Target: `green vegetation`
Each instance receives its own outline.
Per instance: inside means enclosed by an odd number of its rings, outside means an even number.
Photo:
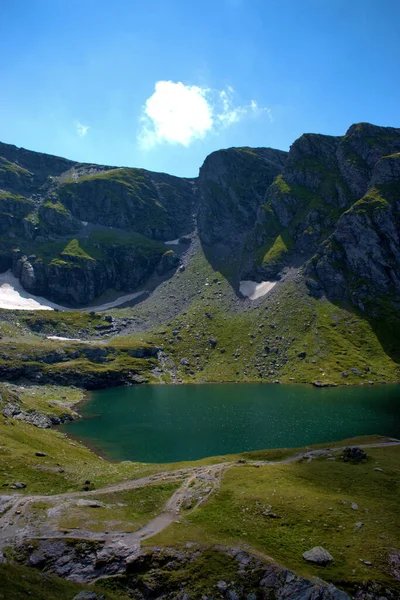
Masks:
[[[122,600],[127,597],[120,592],[116,595],[103,589],[97,585],[84,585],[62,579],[46,573],[40,572],[35,569],[30,568],[13,564],[0,564],[0,598],[3,600],[25,600],[30,597],[34,600],[70,600],[81,591],[86,590],[96,592],[105,596],[105,600]]]
[[[375,324],[367,321],[365,317],[344,306],[338,306],[325,299],[319,300],[309,296],[303,283],[286,282],[278,285],[269,295],[256,306],[241,311],[229,303],[230,291],[227,282],[219,276],[198,256],[195,263],[189,266],[179,278],[182,294],[193,295],[185,310],[185,314],[172,319],[160,334],[156,329],[145,338],[161,347],[173,360],[178,380],[190,383],[241,381],[274,381],[306,383],[319,380],[327,384],[353,384],[395,381],[399,375],[399,367],[395,357],[388,356],[381,344]],[[145,308],[138,307],[133,310],[139,316]],[[188,359],[189,366],[181,365],[181,359]],[[209,341],[213,337],[217,343],[213,349]],[[208,282],[207,286],[197,280],[198,273],[203,281]],[[352,367],[360,371],[359,376],[352,373]],[[170,287],[176,290],[176,283],[170,281]],[[212,319],[206,316],[210,310]],[[344,371],[348,377],[341,376]]]
[[[71,239],[62,251],[60,256],[70,259],[77,259],[94,260],[94,258],[87,253],[80,245],[79,241],[76,239]]]
[[[290,464],[260,467],[256,470],[251,464],[230,469],[224,476],[220,490],[205,504],[188,514],[183,522],[175,524],[145,544],[168,546],[195,541],[206,544],[246,545],[270,556],[287,567],[307,576],[318,576],[350,589],[356,582],[374,580],[388,584],[394,584],[389,564],[390,549],[400,545],[400,528],[397,524],[397,515],[400,508],[400,497],[398,486],[400,449],[394,448],[368,449],[369,460],[362,464],[350,464],[338,460],[330,461],[325,457],[310,462],[302,461]],[[326,547],[336,560],[328,567],[318,567],[305,563],[302,558],[303,552],[318,544]],[[360,559],[371,562],[371,566],[365,565]],[[362,522],[363,526],[357,527],[356,522]],[[375,471],[377,465],[383,472]]]
[[[2,397],[0,407],[7,401],[17,401],[24,410],[28,411],[38,411],[42,414],[60,416],[71,414],[75,405],[83,400],[85,396],[83,390],[76,388],[50,385],[42,386],[22,386],[6,383],[0,386]]]
[[[11,174],[18,177],[29,177],[32,175],[31,172],[17,164],[9,161],[3,157],[0,157],[0,175],[9,175]]]
[[[161,242],[150,239],[139,233],[118,231],[99,231],[91,233],[88,244],[95,247],[99,245],[108,248],[119,248],[134,249],[138,256],[143,255],[155,255],[159,256],[165,252],[165,245]]]
[[[260,248],[259,253],[263,254],[266,249],[266,251],[262,258],[261,263],[263,267],[268,266],[281,265],[283,262],[289,250],[288,246],[283,239],[282,235],[279,235],[273,242],[271,246],[268,242]],[[293,245],[288,241],[289,246]]]
[[[150,228],[157,228],[158,230],[169,229],[174,226],[173,219],[166,209],[166,205],[176,204],[176,191],[169,182],[162,182],[158,189],[147,172],[141,169],[127,168],[120,168],[103,171],[99,173],[85,175],[74,181],[68,181],[60,185],[58,189],[58,196],[61,202],[69,207],[75,204],[82,219],[86,213],[84,208],[79,207],[81,197],[89,197],[88,213],[95,213],[97,222],[107,225],[119,227],[127,227],[144,233]]]
[[[4,213],[12,215],[15,218],[21,218],[30,212],[34,206],[33,202],[27,198],[21,195],[2,190],[0,190],[0,211]]]
[[[366,214],[370,216],[377,210],[386,210],[390,205],[388,201],[381,195],[381,189],[377,187],[373,187],[367,192],[365,196],[354,204],[349,211],[350,212],[354,211],[360,214]]]
[[[161,484],[155,484],[132,490],[127,490],[119,492],[91,496],[90,500],[100,504],[94,508],[82,505],[77,502],[68,504],[57,518],[57,526],[62,531],[68,531],[72,529],[82,529],[95,532],[106,530],[110,531],[135,532],[161,512],[165,504],[180,485],[180,483],[169,482]]]
[[[125,462],[117,464],[109,463],[78,443],[70,440],[62,433],[54,429],[40,429],[30,424],[14,419],[6,419],[0,414],[0,484],[5,493],[7,488],[4,484],[10,485],[16,481],[23,481],[27,487],[23,492],[37,494],[48,494],[82,490],[86,480],[90,480],[92,489],[128,479],[134,479],[161,470],[161,466]],[[69,393],[76,397],[77,391],[61,388],[58,402],[67,402]],[[53,400],[49,412],[56,413]],[[40,395],[41,387],[36,387],[33,391]],[[7,391],[2,388],[2,394],[7,400]],[[45,457],[37,457],[36,452],[43,452]],[[30,407],[37,407],[31,398]],[[38,401],[37,408],[41,409],[43,404]],[[57,393],[53,391],[53,397]]]
[[[49,208],[56,211],[58,213],[67,215],[69,212],[61,202],[48,200],[49,201],[44,202],[42,206],[45,208]]]

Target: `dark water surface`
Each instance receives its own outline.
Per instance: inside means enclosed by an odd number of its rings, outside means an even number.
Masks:
[[[81,414],[84,418],[63,426],[64,431],[93,446],[102,454],[113,459],[152,462],[167,462],[198,459],[203,457],[265,448],[294,447],[340,440],[359,435],[377,434],[400,437],[400,385],[316,389],[312,386],[253,384],[213,384],[209,385],[148,385],[114,388],[93,393],[91,399],[82,406]]]

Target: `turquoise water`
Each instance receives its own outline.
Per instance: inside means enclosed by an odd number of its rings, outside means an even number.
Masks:
[[[267,448],[294,447],[339,440],[360,435],[377,434],[400,437],[400,385],[316,389],[311,386],[254,384],[221,384],[217,385],[184,385],[180,386],[150,385],[114,388],[95,392],[81,410],[83,418],[63,426],[64,431],[96,448],[102,455],[113,459],[149,462],[167,462],[198,459],[202,457]]]

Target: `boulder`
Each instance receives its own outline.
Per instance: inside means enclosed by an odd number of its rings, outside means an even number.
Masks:
[[[303,558],[305,561],[325,566],[333,562],[334,560],[331,554],[327,550],[320,546],[316,546],[310,550],[303,553]]]
[[[72,600],[104,600],[104,596],[91,591],[83,590],[85,591],[80,592],[76,595],[74,596]]]
[[[346,447],[342,452],[340,457],[343,461],[348,462],[352,462],[357,463],[367,459],[368,457],[365,451],[359,447]]]

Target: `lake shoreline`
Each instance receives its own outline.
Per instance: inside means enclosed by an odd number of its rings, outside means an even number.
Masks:
[[[273,386],[259,384],[227,384],[195,385],[159,386],[147,385],[110,388],[92,392],[80,407],[80,419],[64,425],[59,430],[92,449],[100,456],[113,462],[124,461],[147,463],[164,463],[203,459],[210,456],[285,447],[295,448],[318,443],[330,443],[336,439],[376,434],[396,437],[400,436],[400,416],[398,399],[400,392],[398,384],[375,386],[350,386],[343,388],[324,388],[314,392],[315,387],[304,384]]]

